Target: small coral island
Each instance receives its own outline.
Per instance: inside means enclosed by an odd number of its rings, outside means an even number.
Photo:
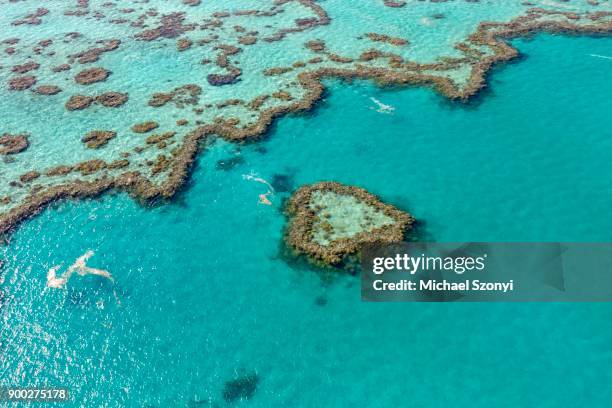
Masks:
[[[328,265],[339,265],[347,255],[357,253],[365,243],[392,243],[402,241],[406,231],[412,227],[414,219],[411,215],[381,201],[374,195],[359,187],[345,185],[335,182],[322,182],[314,184],[302,186],[289,199],[286,210],[290,218],[285,238],[288,245],[299,254],[304,254],[313,260]]]

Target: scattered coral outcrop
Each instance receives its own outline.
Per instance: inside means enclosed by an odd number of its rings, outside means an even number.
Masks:
[[[19,91],[23,91],[28,89],[32,87],[37,81],[36,77],[32,76],[24,76],[20,77],[15,77],[9,80],[8,87],[10,90]]]
[[[76,110],[80,110],[84,109],[88,107],[93,103],[95,98],[89,96],[83,95],[73,95],[68,100],[65,105],[66,109],[71,111]]]
[[[170,102],[174,102],[177,108],[181,108],[187,105],[194,105],[199,102],[199,98],[202,92],[202,88],[200,86],[193,84],[187,84],[176,88],[172,91],[168,93],[158,92],[153,94],[148,103],[151,107],[160,107]]]
[[[116,132],[112,131],[104,130],[95,130],[88,133],[82,138],[82,142],[86,143],[87,147],[92,149],[96,149],[100,148],[104,146],[111,140],[116,137]]]
[[[82,71],[78,73],[75,77],[75,82],[81,85],[87,85],[92,84],[97,82],[101,82],[106,80],[111,72],[103,68],[90,68]]]
[[[146,121],[148,122],[144,122],[133,125],[131,129],[135,133],[147,133],[159,127],[159,123],[152,121]]]
[[[0,135],[0,155],[10,155],[20,153],[27,149],[29,145],[28,137],[24,134],[16,135],[6,134]]]
[[[98,104],[107,107],[114,108],[122,106],[128,101],[129,97],[127,93],[124,93],[111,91],[100,94],[96,96],[78,95],[72,95],[66,103],[65,105],[66,109],[70,111],[86,109],[93,104]]]
[[[61,92],[61,88],[57,86],[53,85],[41,85],[34,89],[35,94],[36,93],[42,95],[55,95]]]
[[[112,92],[106,92],[95,97],[95,102],[106,107],[118,107],[124,105],[128,100],[128,93]]]
[[[373,33],[367,33],[365,36],[374,42],[379,42],[386,43],[397,46],[407,45],[408,41],[402,38],[390,36],[385,34]]]

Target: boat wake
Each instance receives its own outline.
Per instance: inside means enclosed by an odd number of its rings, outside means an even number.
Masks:
[[[259,203],[266,205],[272,205],[270,198],[274,196],[275,192],[274,188],[269,182],[262,178],[257,175],[257,173],[252,172],[249,174],[243,174],[242,179],[254,181],[265,185],[269,188],[265,193],[259,194]]]
[[[112,282],[115,282],[112,276],[108,271],[100,269],[88,267],[86,263],[95,253],[89,249],[86,253],[76,259],[74,263],[62,274],[58,276],[57,272],[61,268],[62,264],[54,266],[48,270],[46,287],[60,289],[65,287],[74,272],[81,276],[89,275],[90,274],[104,277],[108,279]]]
[[[375,110],[377,111],[375,112],[386,114],[391,114],[395,111],[395,107],[383,103],[377,99],[373,97],[370,97],[370,100],[376,104],[377,108],[371,107],[369,108]]]
[[[597,54],[588,54],[589,56],[598,58],[612,60],[612,56],[608,56]]]

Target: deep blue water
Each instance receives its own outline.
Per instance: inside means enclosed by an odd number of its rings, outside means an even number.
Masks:
[[[612,305],[601,304],[361,304],[358,277],[338,276],[330,280],[279,255],[283,228],[282,201],[288,194],[278,191],[272,207],[257,204],[265,185],[242,178],[251,171],[283,188],[327,179],[359,185],[408,211],[422,222],[417,233],[420,238],[441,241],[610,241],[612,237],[612,117],[610,108],[612,60],[589,55],[612,55],[611,39],[540,36],[515,42],[525,54],[524,60],[497,69],[491,79],[491,89],[470,105],[450,103],[429,89],[380,90],[365,81],[351,85],[331,81],[326,99],[310,114],[280,119],[263,142],[239,147],[220,142],[204,151],[187,189],[172,204],[144,209],[124,194],[76,203],[61,203],[21,226],[5,249],[3,326],[1,333],[0,385],[48,384],[69,386],[82,406],[189,406],[197,401],[228,406],[222,395],[225,382],[241,374],[258,373],[256,394],[238,406],[481,407],[608,407],[612,402]],[[71,262],[89,248],[96,252],[89,265],[112,271],[116,285],[97,277],[74,278],[66,291],[45,289],[46,270],[54,264]],[[370,96],[396,107],[394,115],[376,113]],[[245,160],[230,170],[217,170],[216,162],[238,155]]]

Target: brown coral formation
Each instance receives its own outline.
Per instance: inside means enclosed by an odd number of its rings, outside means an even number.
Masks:
[[[365,244],[374,243],[381,243],[388,244],[402,241],[406,230],[412,226],[414,219],[411,215],[381,201],[375,196],[363,189],[334,182],[322,182],[314,184],[303,186],[293,194],[287,204],[286,210],[290,219],[285,238],[288,245],[300,254],[305,254],[315,260],[328,265],[337,265],[348,255],[358,252]],[[321,215],[312,204],[312,195],[316,192],[331,192],[338,195],[352,196],[360,202],[377,210],[394,220],[394,224],[389,224],[367,231],[363,231],[349,238],[339,238],[324,246],[313,239],[314,225],[321,220]]]
[[[27,135],[23,134],[19,135],[13,135],[6,133],[0,136],[0,155],[8,155],[20,153],[24,151],[29,147],[29,143]]]
[[[170,102],[174,102],[177,107],[181,108],[187,105],[194,105],[198,103],[202,89],[198,85],[192,84],[187,84],[177,88],[168,93],[154,93],[148,103],[151,107],[160,107]]]
[[[159,124],[157,122],[151,121],[146,121],[148,122],[144,122],[133,125],[131,129],[135,133],[147,133],[157,128],[158,128]]]
[[[170,166],[171,162],[165,155],[159,154],[161,155],[158,155],[155,161],[151,165],[151,173],[153,176],[162,172],[163,172],[167,171]]]
[[[107,168],[113,170],[124,168],[128,166],[129,166],[129,161],[126,159],[119,159],[108,164]]]
[[[76,59],[78,63],[84,64],[88,63],[97,62],[102,54],[108,52],[115,50],[121,45],[121,41],[117,39],[113,39],[105,41],[98,41],[104,44],[103,46],[89,49],[75,54],[70,55],[71,61]]]
[[[100,148],[104,146],[112,139],[116,137],[116,132],[112,131],[102,130],[95,130],[88,133],[82,138],[82,142],[86,143],[87,147],[92,149],[96,149]]]
[[[371,41],[376,42],[381,42],[397,46],[400,46],[408,44],[408,41],[402,38],[389,36],[384,34],[372,33],[367,33],[366,35]]]
[[[173,95],[170,93],[163,93],[159,92],[161,93],[154,93],[148,103],[149,106],[156,107],[160,107],[173,100]]]
[[[384,0],[384,5],[388,7],[395,8],[400,8],[405,6],[406,4],[406,2],[402,0],[403,1]]]
[[[98,82],[104,81],[107,79],[111,72],[103,68],[91,68],[82,71],[78,73],[75,77],[75,82],[81,85],[87,85]]]
[[[291,95],[290,93],[281,90],[273,93],[272,96],[273,97],[280,100],[286,101],[290,101],[294,99]]]
[[[155,145],[159,148],[161,149],[166,147],[168,142],[167,141],[167,140],[172,138],[175,136],[175,132],[164,132],[166,133],[154,134],[150,136],[146,139],[146,144],[151,145]]]
[[[13,66],[11,70],[11,71],[15,73],[22,74],[29,72],[33,70],[37,70],[40,66],[40,65],[41,64],[31,61],[24,64],[18,65]]]
[[[59,72],[70,70],[71,66],[68,64],[62,64],[52,68],[52,71],[56,73]]]
[[[177,40],[177,50],[180,51],[184,51],[188,49],[193,45],[193,41],[187,38],[185,38]]]
[[[289,67],[274,67],[266,69],[262,73],[266,76],[274,76],[281,75],[288,72],[291,72],[293,69]]]
[[[34,92],[41,95],[55,95],[61,92],[61,88],[57,86],[53,85],[41,85],[34,89]]]
[[[127,102],[128,98],[128,94],[124,93],[116,92],[106,92],[95,97],[95,102],[96,102],[106,107],[117,107],[121,106]]]
[[[34,13],[27,14],[23,19],[14,20],[11,24],[15,26],[24,25],[24,24],[29,25],[38,25],[42,23],[42,19],[41,18],[49,13],[49,10],[41,7],[37,9]]]
[[[252,45],[256,43],[257,41],[257,37],[248,35],[246,36],[242,36],[238,38],[238,42],[243,45]]]
[[[48,176],[63,176],[69,174],[74,168],[71,166],[64,165],[60,165],[50,169],[45,173]]]
[[[75,170],[80,172],[82,175],[86,176],[97,172],[107,167],[107,164],[103,160],[97,159],[93,159],[91,160],[85,161],[77,164],[74,168]]]
[[[73,95],[68,100],[65,105],[66,109],[71,111],[84,109],[90,106],[94,102],[94,98],[89,96],[81,95]]]
[[[233,71],[227,74],[209,74],[207,77],[207,81],[210,85],[215,86],[219,86],[230,85],[236,83],[239,79],[240,71]]]
[[[34,180],[40,177],[40,173],[36,171],[30,171],[26,173],[21,175],[19,178],[19,180],[23,183],[29,183]]]
[[[325,46],[325,42],[322,40],[311,40],[305,44],[306,47],[312,51],[317,53],[325,51],[326,47]]]
[[[218,67],[223,68],[228,72],[224,74],[209,74],[207,77],[207,82],[213,86],[221,86],[234,84],[239,81],[242,73],[241,69],[231,64],[229,57],[239,53],[243,50],[241,48],[226,44],[220,44],[214,48],[221,51],[218,55],[215,62]]]
[[[32,76],[23,76],[21,77],[15,77],[9,80],[8,86],[9,90],[22,91],[26,90],[33,86],[37,82],[36,77]]]
[[[161,24],[157,27],[152,29],[147,29],[135,35],[138,40],[151,41],[161,38],[176,38],[188,31],[194,30],[197,26],[194,24],[184,24],[185,17],[185,13],[172,13],[164,16],[160,20]]]
[[[74,95],[69,98],[65,105],[66,109],[72,111],[85,109],[95,103],[99,104],[105,107],[110,107],[114,108],[119,107],[126,103],[129,98],[128,94],[117,92],[106,92],[94,97],[85,95]]]

